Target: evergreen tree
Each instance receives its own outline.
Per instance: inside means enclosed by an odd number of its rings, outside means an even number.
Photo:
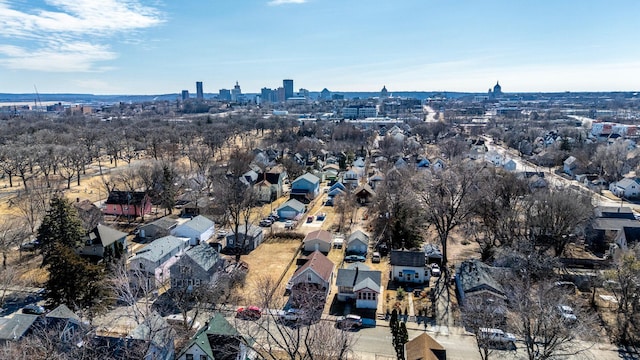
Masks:
[[[73,207],[69,201],[59,196],[54,196],[50,202],[50,207],[38,230],[38,238],[42,247],[43,261],[43,265],[51,264],[50,258],[55,245],[59,244],[69,248],[74,249],[82,245],[83,241],[84,232],[81,221],[78,216],[77,210]]]
[[[400,322],[398,319],[398,312],[395,308],[391,314],[390,323],[389,322],[390,327],[392,336],[392,343],[396,352],[398,360],[405,360],[404,348],[404,344],[408,341],[408,333],[404,322]]]
[[[42,243],[43,263],[49,271],[49,278],[45,286],[49,305],[54,306],[64,303],[72,308],[95,308],[106,295],[106,288],[104,284],[104,266],[91,264],[76,254],[76,249],[83,244],[84,230],[75,208],[66,199],[56,196],[50,201],[50,208],[38,231],[38,237]]]

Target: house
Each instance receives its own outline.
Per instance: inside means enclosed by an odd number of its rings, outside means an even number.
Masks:
[[[275,200],[283,195],[283,186],[284,182],[287,177],[287,173],[284,168],[281,164],[279,164],[270,168],[264,175],[264,179],[270,184],[271,192],[271,199]]]
[[[188,238],[190,239],[190,245],[196,245],[202,242],[207,242],[213,235],[215,231],[215,225],[213,221],[201,215],[198,215],[190,220],[172,230],[171,234],[177,237]]]
[[[275,200],[274,194],[272,194],[272,184],[265,179],[258,182],[253,186],[253,191],[255,192],[258,201],[266,203]]]
[[[0,317],[0,345],[12,341],[19,341],[33,332],[34,328],[40,324],[40,316],[36,315],[15,313],[12,318]]]
[[[564,160],[563,165],[563,172],[567,174],[572,176],[575,175],[574,172],[577,167],[577,159],[573,156],[569,156],[568,158]]]
[[[441,170],[445,168],[446,166],[446,164],[444,160],[440,158],[436,158],[433,162],[432,160],[432,164],[431,168],[434,170]]]
[[[109,194],[104,206],[103,213],[107,215],[124,216],[136,217],[140,216],[142,217],[151,212],[152,206],[151,201],[145,192],[129,191],[122,191],[113,190]]]
[[[307,252],[319,251],[326,254],[330,251],[332,244],[332,234],[325,230],[316,230],[307,234],[304,239],[303,242],[304,251]]]
[[[225,261],[214,248],[207,243],[202,243],[185,251],[174,264],[171,265],[169,269],[172,289],[179,288],[187,288],[192,291],[193,286],[212,284],[217,280],[220,272],[224,267]]]
[[[340,168],[337,164],[333,163],[329,163],[322,168],[323,171],[326,179],[330,181],[336,180],[340,171]]]
[[[235,232],[232,232],[226,236],[226,246],[228,250],[235,249],[242,247],[245,254],[254,250],[261,244],[264,239],[264,235],[263,230],[261,227],[250,225],[248,228],[244,225],[240,225],[238,231],[239,235],[237,239]]]
[[[363,184],[359,186],[354,190],[354,194],[359,204],[369,204],[375,196],[376,194],[374,190],[367,184]]]
[[[356,254],[363,255],[367,253],[369,244],[369,236],[360,230],[356,230],[348,236],[346,243],[346,254]]]
[[[398,250],[392,250],[390,256],[390,262],[392,270],[392,277],[394,281],[401,282],[416,283],[421,284],[429,280],[429,274],[425,269],[426,262],[424,252],[422,251]]]
[[[316,197],[319,193],[319,189],[320,179],[316,176],[307,172],[306,174],[300,176],[293,181],[291,185],[291,191],[290,193],[291,197],[300,200],[304,202],[308,202]]]
[[[178,220],[167,217],[163,217],[152,222],[141,226],[139,229],[138,237],[144,239],[154,240],[158,238],[170,235],[171,231],[177,226]]]
[[[212,201],[209,197],[202,196],[204,197],[199,197],[192,201],[190,201],[183,205],[181,211],[181,217],[185,217],[187,218],[194,217],[200,215],[203,209],[205,209],[211,205]]]
[[[143,322],[138,325],[130,334],[128,338],[133,342],[144,343],[147,350],[142,360],[173,360],[175,357],[175,351],[174,340],[176,335],[174,331],[164,318],[154,311],[146,317]]]
[[[350,186],[350,188],[355,188],[359,182],[359,173],[352,168],[344,173],[342,177],[342,183],[347,186]]]
[[[68,308],[65,304],[61,304],[50,312],[45,315],[45,326],[48,331],[54,331],[63,343],[81,343],[84,334],[88,327],[83,323],[80,317]]]
[[[256,353],[249,347],[245,344],[252,342],[243,338],[241,334],[226,320],[222,314],[216,313],[191,339],[177,356],[176,360],[250,360],[256,358]]]
[[[422,333],[422,334],[407,342],[404,346],[405,360],[446,360],[446,351],[445,347],[435,340],[427,333]]]
[[[152,289],[166,282],[170,278],[169,269],[178,259],[177,255],[184,251],[188,247],[189,239],[183,238],[179,238],[170,235],[156,240],[137,252],[130,260],[130,269],[134,275],[138,277],[139,285]]]
[[[102,211],[90,201],[88,200],[79,201],[77,197],[77,201],[72,204],[76,209],[78,213],[78,216],[82,222],[83,228],[88,232],[95,228],[98,224],[102,222],[104,215]]]
[[[286,202],[277,208],[276,211],[278,215],[281,219],[295,219],[301,216],[306,210],[306,206],[301,202],[295,199],[291,199]]]
[[[504,156],[493,149],[492,151],[487,152],[484,157],[486,162],[493,164],[495,166],[501,166],[504,160]]]
[[[492,298],[504,300],[506,298],[504,289],[494,278],[493,273],[499,270],[477,260],[466,260],[458,268],[456,273],[455,280],[460,300],[460,304],[464,305],[464,300],[470,296],[481,296],[485,298]]]
[[[504,162],[502,165],[503,168],[507,171],[513,172],[514,171],[517,169],[517,164],[513,159],[509,159],[509,160]]]
[[[435,263],[439,265],[443,264],[442,263],[443,256],[441,252],[437,246],[432,244],[427,243],[423,247],[426,260],[427,264],[430,264]]]
[[[334,264],[324,255],[320,251],[315,251],[305,259],[305,263],[297,269],[289,282],[291,285],[291,296],[292,302],[296,305],[306,304],[310,301],[319,304],[323,304],[330,290],[333,279]]]
[[[337,299],[344,302],[349,301],[355,301],[356,308],[361,309],[377,309],[378,299],[382,291],[381,280],[381,272],[376,270],[375,271],[369,270],[364,264],[352,264],[353,266],[349,268],[344,268],[338,269],[336,280],[336,285],[338,289]]]
[[[112,256],[117,257],[127,252],[127,245],[126,238],[128,234],[114,229],[102,224],[99,224],[84,237],[84,245],[77,250],[77,253],[82,256],[92,257],[101,259],[107,256]]]
[[[608,250],[611,244],[615,243],[622,249],[626,249],[629,243],[634,243],[637,239],[637,234],[640,233],[640,222],[636,219],[632,210],[628,207],[611,207],[601,206],[595,208],[594,212],[596,217],[588,226],[586,233],[586,241],[595,252],[603,252]]]
[[[640,179],[624,178],[617,182],[611,183],[609,186],[609,190],[615,195],[622,198],[637,198],[640,193]]]
[[[385,179],[385,178],[384,174],[376,170],[376,171],[373,176],[372,175],[369,179],[369,184],[371,187],[371,188],[375,190],[377,188],[378,184],[382,183]]]

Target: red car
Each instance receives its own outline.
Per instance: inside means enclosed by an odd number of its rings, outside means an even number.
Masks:
[[[262,309],[256,306],[251,306],[247,307],[242,307],[238,308],[236,314],[236,318],[238,318],[246,320],[256,320],[260,318],[262,314]]]

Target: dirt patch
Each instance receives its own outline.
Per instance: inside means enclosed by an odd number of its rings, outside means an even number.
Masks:
[[[265,275],[277,280],[282,276],[283,280],[279,285],[283,291],[276,291],[276,294],[284,293],[284,286],[295,270],[295,266],[289,266],[293,258],[298,251],[301,244],[300,240],[296,240],[273,238],[261,244],[258,248],[247,255],[242,256],[241,260],[247,263],[249,268],[244,287],[238,289],[238,299],[246,304],[259,303],[257,298],[260,293],[259,288],[264,285],[262,282]]]

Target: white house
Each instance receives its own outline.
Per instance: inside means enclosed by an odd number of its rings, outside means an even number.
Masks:
[[[635,198],[639,196],[640,192],[640,183],[638,179],[625,178],[617,182],[611,183],[609,186],[609,190],[615,195],[619,197],[630,198]]]
[[[425,268],[426,263],[425,254],[423,251],[392,250],[390,256],[390,262],[392,269],[393,281],[423,284],[425,282],[429,279],[429,274]]]
[[[201,215],[199,215],[172,230],[172,235],[179,237],[190,238],[190,245],[196,245],[201,242],[205,242],[211,238],[215,231],[215,225],[213,221]]]
[[[169,269],[179,258],[175,255],[179,255],[182,251],[188,247],[189,242],[189,238],[180,238],[173,236],[167,236],[156,240],[137,252],[130,260],[130,270],[138,274],[144,275],[148,278],[155,277],[156,283],[152,285],[149,281],[148,285],[152,287],[162,284],[169,280],[170,276]]]

